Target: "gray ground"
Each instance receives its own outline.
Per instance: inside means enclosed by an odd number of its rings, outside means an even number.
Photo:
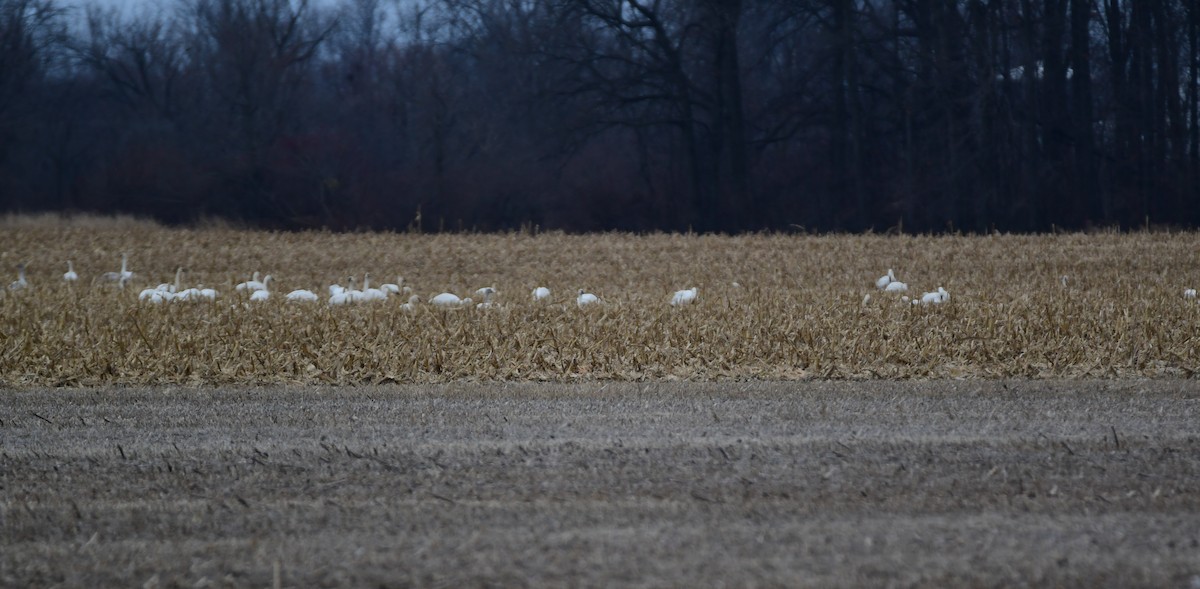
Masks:
[[[136,389],[0,391],[0,584],[8,586],[448,586],[1109,586],[1200,587],[1200,383],[1193,381],[1011,382],[508,385],[334,389]]]

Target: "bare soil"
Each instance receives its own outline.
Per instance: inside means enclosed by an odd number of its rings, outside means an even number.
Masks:
[[[579,384],[460,384],[431,387],[196,389],[183,388],[41,389],[0,391],[0,586],[292,586],[1095,586],[1200,587],[1200,382],[1156,381],[1040,381]]]

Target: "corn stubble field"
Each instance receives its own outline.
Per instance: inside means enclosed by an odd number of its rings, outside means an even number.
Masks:
[[[0,293],[0,383],[9,386],[135,384],[358,384],[528,380],[918,379],[1025,377],[1191,377],[1200,365],[1199,304],[1183,297],[1183,289],[1200,285],[1200,233],[953,236],[661,235],[468,234],[462,235],[275,233],[218,228],[172,229],[129,219],[9,217],[0,226],[0,263],[14,280],[17,263],[28,262],[30,288]],[[368,272],[376,283],[403,278],[423,300],[444,290],[468,297],[481,286],[498,288],[497,308],[446,311],[421,303],[413,313],[400,310],[404,297],[338,308],[325,304],[326,286]],[[183,285],[214,287],[220,294],[215,302],[151,305],[137,300],[139,290],[173,280],[176,267],[184,267]],[[890,267],[910,286],[909,297],[944,286],[952,297],[943,305],[913,306],[875,288],[873,281]],[[255,271],[273,275],[271,300],[256,304],[232,288]],[[94,278],[119,268],[121,253],[128,252],[134,280],[123,290]],[[678,309],[668,304],[673,291],[698,286],[698,303]],[[323,295],[319,303],[288,302],[282,295],[303,287]],[[581,287],[600,296],[603,304],[577,309],[574,295]],[[553,289],[551,303],[534,303],[528,293],[538,285]],[[73,287],[61,281],[69,258],[81,277]]]
[[[270,233],[219,228],[169,229],[131,220],[15,217],[0,221],[0,268],[29,263],[29,287],[0,295],[0,586],[276,586],[1045,586],[1200,587],[1200,457],[1197,323],[1200,305],[1182,292],[1200,284],[1195,262],[1200,233],[966,237],[753,235],[749,236],[501,234],[453,235]],[[445,290],[464,297],[493,284],[501,293],[492,309],[401,308],[405,297],[347,306],[284,301],[292,288],[316,291],[369,271],[377,284],[402,276],[424,301]],[[216,288],[215,302],[139,302],[139,290],[172,280],[182,265],[182,285]],[[888,267],[911,286],[910,297],[945,286],[949,302],[914,306],[874,287]],[[232,288],[256,270],[275,277],[269,300],[259,303]],[[118,268],[124,251],[136,276],[125,290],[92,279]],[[697,286],[696,304],[672,308],[672,292]],[[581,287],[604,302],[581,310],[574,302]],[[71,287],[60,279],[70,258],[81,280]],[[554,290],[548,305],[530,300],[536,285]]]

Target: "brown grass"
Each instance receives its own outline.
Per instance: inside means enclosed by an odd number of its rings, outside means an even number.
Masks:
[[[271,233],[214,228],[178,230],[126,219],[110,222],[8,218],[0,232],[0,266],[10,272],[18,262],[29,262],[30,289],[0,294],[0,385],[446,382],[456,380],[931,378],[1187,376],[1200,368],[1197,322],[1200,305],[1181,296],[1184,288],[1200,285],[1196,263],[1200,234],[1082,234],[1047,236],[748,236],[500,234],[454,235]],[[423,298],[446,290],[466,297],[481,286],[497,285],[501,309],[443,312],[424,305],[414,314],[400,311],[401,298],[346,308],[286,303],[283,294],[304,287],[324,295],[326,285],[366,271],[379,283],[403,275]],[[222,293],[216,304],[147,305],[135,299],[141,288],[172,280],[176,266],[186,266],[185,286],[208,285]],[[911,286],[910,297],[943,285],[953,297],[945,306],[913,307],[873,288],[873,280],[891,266]],[[256,269],[276,277],[272,302],[252,306],[232,288]],[[121,252],[128,252],[136,279],[125,291],[91,280],[118,267]],[[700,288],[699,304],[678,310],[667,304],[674,289]],[[606,304],[584,312],[572,304],[578,287],[598,294]],[[528,291],[541,284],[554,290],[552,305],[533,305]],[[67,259],[73,260],[82,280],[72,288],[60,281]]]

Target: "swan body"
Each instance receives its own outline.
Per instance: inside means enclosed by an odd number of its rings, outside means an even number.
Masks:
[[[875,284],[878,289],[885,289],[888,285],[896,280],[892,269],[888,269],[887,273],[876,280]]]
[[[1197,290],[1190,288],[1184,290],[1183,295],[1185,299],[1195,299],[1197,296]]]
[[[328,300],[329,305],[336,306],[346,305],[352,301],[349,291],[345,289],[341,289],[338,293],[332,294]]]
[[[26,268],[26,264],[22,263],[17,265],[18,277],[16,281],[12,282],[9,286],[9,290],[19,290],[27,288],[28,284],[25,273]]]
[[[577,299],[577,306],[581,308],[599,302],[598,296],[587,292],[583,289],[579,289]]]
[[[920,300],[920,304],[940,304],[949,301],[949,294],[944,288],[939,286],[936,291],[924,293]]]
[[[386,283],[381,285],[380,288],[390,294],[400,294],[403,292],[411,293],[411,288],[404,286],[405,281],[403,277],[397,277],[397,283]]]
[[[692,287],[692,288],[675,292],[671,300],[671,305],[676,306],[692,304],[697,300],[698,290],[696,287]]]
[[[454,308],[468,306],[474,301],[470,298],[461,299],[452,293],[442,293],[430,298],[429,303],[436,306],[447,308]]]
[[[209,288],[200,288],[197,292],[198,298],[202,298],[211,301],[215,301],[218,293],[215,289]]]
[[[123,282],[127,283],[133,279],[133,272],[128,270],[128,254],[123,253],[122,256],[121,269],[117,272],[107,272],[101,275],[101,280],[112,282]]]
[[[401,310],[408,312],[414,311],[416,307],[420,301],[420,297],[414,294],[409,297],[408,301],[400,306]]]
[[[269,300],[270,293],[268,287],[272,279],[271,275],[267,275],[263,280],[263,288],[259,290],[255,290],[250,296],[250,300],[253,301],[261,302]]]
[[[330,297],[335,296],[346,292],[347,289],[338,284],[333,284],[328,286],[328,290]]]
[[[68,271],[63,275],[63,280],[67,282],[76,282],[78,279],[78,274],[74,271],[72,261],[68,260],[67,263],[68,267]]]
[[[191,301],[198,300],[200,297],[198,288],[188,288],[177,292],[174,298],[175,300],[184,301]]]
[[[286,299],[290,301],[311,302],[315,302],[319,300],[319,298],[314,292],[307,290],[302,289],[289,292],[286,296]]]
[[[254,272],[250,281],[239,283],[235,286],[235,291],[251,291],[260,290],[263,288],[263,284],[260,280],[260,272]]]
[[[898,281],[890,281],[884,288],[885,292],[906,292],[908,289],[908,284]]]
[[[381,288],[370,288],[370,277],[369,273],[365,273],[362,294],[360,301],[383,301],[387,299],[388,291]]]
[[[154,304],[161,304],[173,300],[174,296],[172,293],[155,289],[144,289],[139,295],[139,301],[148,302]]]
[[[476,291],[476,295],[483,297],[483,302],[477,304],[475,308],[483,310],[492,308],[494,305],[493,298],[498,291],[493,287],[485,287]]]
[[[364,300],[363,295],[364,297],[363,291],[355,288],[356,279],[352,276],[348,278],[348,286],[346,289],[346,294],[348,297],[348,302],[360,302]]]
[[[545,287],[538,287],[532,290],[532,297],[535,302],[541,302],[547,300],[551,295],[551,290]]]

